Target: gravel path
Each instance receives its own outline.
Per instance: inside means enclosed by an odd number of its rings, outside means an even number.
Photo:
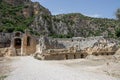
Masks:
[[[6,79],[7,80],[120,80],[120,79],[108,76],[109,75],[99,74],[101,73],[96,73],[85,71],[81,69],[77,70],[71,67],[67,66],[63,64],[58,61],[43,61],[37,60],[32,57],[19,57],[19,59],[12,62],[11,64],[14,69],[9,75]],[[62,62],[64,62],[63,60]],[[66,61],[65,62],[66,64]]]
[[[6,77],[7,75],[8,74],[12,71],[10,67],[11,66],[10,63],[12,62],[11,59],[2,57],[0,57],[0,80],[4,80],[2,78]]]

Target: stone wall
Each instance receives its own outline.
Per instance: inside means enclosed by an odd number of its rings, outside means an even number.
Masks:
[[[39,54],[39,53],[35,55],[35,58],[42,60],[62,60],[75,59],[86,58],[88,54],[86,53],[56,53],[52,54],[54,53],[48,54]]]
[[[0,36],[0,48],[10,47],[12,36],[13,38],[13,33],[2,33],[1,31]]]
[[[0,57],[6,56],[8,54],[9,50],[8,46],[7,48],[0,48]]]
[[[79,50],[83,50],[88,47],[91,47],[97,42],[101,39],[105,38],[101,36],[96,36],[98,37],[90,37],[86,38],[82,37],[75,37],[67,39],[62,39],[58,38],[56,39],[59,43],[64,44],[64,45],[66,48],[73,47],[73,46],[76,47],[77,46]]]
[[[29,34],[28,35],[27,33],[23,35],[22,42],[22,50],[21,48],[22,52],[21,50],[22,54],[23,55],[28,55],[32,54],[36,52],[36,48],[37,42],[36,44],[36,39]],[[29,39],[29,40],[28,41],[28,39]]]
[[[42,53],[44,50],[53,49],[61,49],[65,48],[63,44],[58,43],[58,41],[52,38],[45,37],[41,37],[39,41],[39,46],[38,44],[39,48],[38,50],[37,48],[38,52]]]
[[[84,50],[89,49],[90,51],[92,47],[92,50],[94,47],[94,50],[97,46],[97,49],[101,50],[102,49],[106,49],[106,47],[109,51],[110,49],[115,51],[118,47],[119,45],[119,41],[114,39],[106,38],[102,36],[98,36],[96,37],[90,37],[86,38],[80,37],[75,37],[68,39],[56,39],[58,42],[59,43],[63,44],[65,47],[65,48],[69,49],[67,48],[73,47],[77,47],[78,50]]]
[[[36,52],[36,48],[37,42],[36,38],[30,35],[28,31],[28,34],[26,31],[25,34],[22,33],[18,31],[17,32],[11,33],[0,33],[0,49],[4,50],[4,49],[8,51],[5,53],[4,52],[6,51],[1,51],[0,55],[2,56],[3,54],[9,56],[17,56],[28,55],[32,54]],[[28,40],[28,36],[29,38],[29,43]],[[17,41],[19,38],[19,42]]]
[[[35,55],[36,58],[43,60],[63,60],[72,59],[85,58],[88,54],[87,53],[82,51],[78,51],[77,48],[73,47],[72,47],[68,49],[49,49],[45,50],[41,53],[37,52]]]
[[[112,55],[118,50],[119,46],[119,45],[118,41],[111,39],[103,39],[105,38],[101,39],[95,43],[94,44],[92,47],[89,47],[85,49],[87,53],[88,52],[89,54],[93,54],[92,53],[96,55]]]
[[[97,36],[95,37],[90,37],[86,38],[80,37],[66,38],[54,38],[44,37],[40,38],[40,41],[39,42],[44,45],[40,45],[43,46],[44,46],[45,49],[64,49],[62,48],[69,49],[71,47],[77,47],[78,50],[85,50],[87,48],[93,48],[96,44],[100,44],[104,43],[107,44],[108,47],[112,47],[112,46],[116,45],[116,48],[119,44],[119,41],[118,40],[106,38],[102,36]],[[99,45],[98,47],[100,47]]]
[[[112,39],[107,38],[100,36],[96,36],[98,37],[91,37],[85,38],[79,37],[75,37],[67,39],[57,39],[47,38],[45,37],[40,39],[40,43],[39,46],[37,46],[38,51],[37,52],[41,58],[42,59],[50,60],[55,59],[55,60],[58,59],[58,60],[63,59],[70,59],[85,58],[88,54],[91,55],[112,55],[116,52],[119,47],[119,41]],[[58,43],[59,44],[63,45],[60,47],[58,47]]]

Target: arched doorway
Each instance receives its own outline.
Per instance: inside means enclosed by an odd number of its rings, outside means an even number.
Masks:
[[[84,58],[84,54],[81,54],[81,58]]]
[[[14,46],[16,49],[20,49],[21,47],[21,38],[15,38],[14,41]]]
[[[74,53],[74,59],[76,59],[76,55]]]
[[[66,56],[66,61],[68,59],[68,55],[66,53],[65,58]]]

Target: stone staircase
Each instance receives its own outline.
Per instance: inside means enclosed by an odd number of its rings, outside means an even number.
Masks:
[[[5,56],[8,52],[8,48],[0,48],[0,57],[1,57]]]
[[[16,56],[21,56],[21,49],[16,49]]]

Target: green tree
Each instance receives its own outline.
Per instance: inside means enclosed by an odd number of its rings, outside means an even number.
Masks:
[[[116,16],[119,21],[120,19],[120,8],[118,8],[116,12]]]

